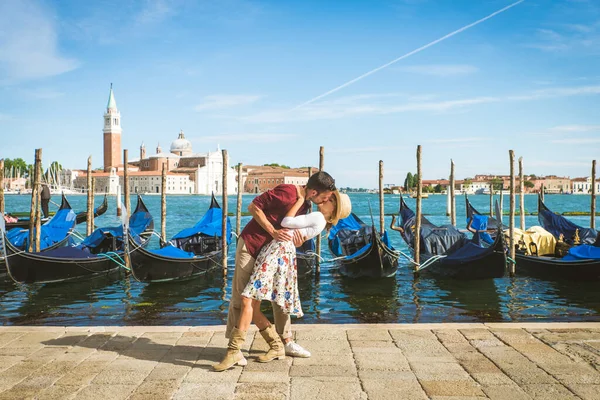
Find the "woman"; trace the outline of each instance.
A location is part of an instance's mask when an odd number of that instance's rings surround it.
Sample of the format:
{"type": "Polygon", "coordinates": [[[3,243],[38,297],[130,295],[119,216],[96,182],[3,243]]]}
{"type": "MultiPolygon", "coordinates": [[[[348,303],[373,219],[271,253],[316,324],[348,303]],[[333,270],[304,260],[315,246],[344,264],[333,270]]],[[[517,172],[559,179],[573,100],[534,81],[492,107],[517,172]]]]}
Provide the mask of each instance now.
{"type": "MultiPolygon", "coordinates": [[[[262,248],[256,259],[254,269],[246,287],[242,293],[241,313],[236,328],[233,329],[225,358],[212,368],[216,371],[223,371],[237,364],[246,366],[247,362],[239,350],[244,343],[247,331],[253,320],[270,347],[266,354],[258,357],[257,361],[264,362],[285,358],[284,346],[267,317],[260,310],[260,301],[265,300],[277,303],[285,313],[299,317],[303,315],[298,294],[296,260],[296,249],[292,241],[279,241],[274,240],[262,248]]],[[[349,197],[345,194],[335,191],[329,200],[317,206],[319,211],[294,217],[305,202],[303,190],[299,187],[297,201],[287,213],[281,223],[283,228],[300,230],[303,237],[307,240],[319,235],[322,230],[336,224],[340,219],[349,216],[351,209],[351,203],[349,197]]]]}

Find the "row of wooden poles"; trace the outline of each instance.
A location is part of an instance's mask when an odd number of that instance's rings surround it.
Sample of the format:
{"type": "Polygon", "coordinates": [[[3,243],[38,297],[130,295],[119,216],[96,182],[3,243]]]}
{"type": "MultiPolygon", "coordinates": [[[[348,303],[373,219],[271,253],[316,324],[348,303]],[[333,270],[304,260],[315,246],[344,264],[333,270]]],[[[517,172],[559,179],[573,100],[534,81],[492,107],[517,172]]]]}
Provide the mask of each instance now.
{"type": "MultiPolygon", "coordinates": [[[[514,276],[515,270],[515,245],[514,240],[516,192],[515,189],[515,155],[513,150],[509,150],[510,179],[509,188],[510,205],[509,208],[509,250],[510,262],[509,273],[514,276]]],[[[421,217],[422,215],[421,203],[422,199],[422,188],[421,145],[417,146],[417,171],[418,181],[417,185],[416,208],[415,241],[414,247],[415,253],[415,261],[418,266],[419,262],[421,217]]],[[[520,216],[520,229],[525,231],[524,181],[523,160],[521,156],[518,161],[519,170],[520,216]]],[[[454,163],[451,159],[449,186],[450,204],[450,213],[451,225],[456,226],[455,182],[454,173],[454,163]]],[[[595,230],[596,202],[596,160],[592,160],[591,179],[591,207],[590,227],[595,230]]],[[[494,209],[493,202],[493,184],[490,183],[490,215],[492,218],[494,209]]],[[[382,191],[382,169],[380,160],[380,194],[382,191]]],[[[541,195],[544,196],[544,188],[542,185],[541,190],[541,195]]],[[[384,202],[380,200],[381,208],[384,202]]],[[[499,212],[503,212],[502,206],[499,212]]],[[[502,200],[502,189],[500,197],[502,200]]]]}
{"type": "MultiPolygon", "coordinates": [[[[29,242],[29,251],[40,251],[41,203],[42,149],[35,149],[35,156],[33,185],[30,215],[29,237],[34,239],[29,242]]],[[[228,250],[227,239],[228,193],[227,180],[229,166],[228,163],[227,150],[222,150],[223,164],[222,193],[222,247],[223,251],[222,262],[223,273],[227,275],[228,250]]],[[[420,234],[422,210],[422,180],[421,147],[417,147],[417,174],[416,213],[414,254],[416,265],[420,260],[420,234]]],[[[510,257],[513,261],[510,265],[510,273],[514,274],[515,266],[514,225],[515,203],[515,175],[514,170],[515,156],[513,150],[509,150],[510,174],[510,199],[509,222],[510,241],[509,248],[510,257]]],[[[90,236],[94,227],[94,198],[95,180],[92,176],[92,156],[87,159],[87,213],[86,234],[90,236]]],[[[166,212],[167,166],[163,163],[161,177],[161,242],[166,244],[166,212]]],[[[130,192],[128,174],[128,151],[126,148],[123,152],[123,191],[126,214],[123,218],[129,218],[131,212],[130,207],[130,192]]],[[[242,163],[237,163],[238,179],[236,221],[236,237],[240,236],[241,228],[242,198],[242,163]]],[[[456,226],[456,219],[454,163],[451,159],[449,186],[450,202],[450,217],[452,226],[456,226]]],[[[384,213],[383,178],[384,167],[383,161],[379,161],[379,188],[380,232],[385,232],[384,213]]],[[[520,201],[520,228],[525,230],[524,184],[523,160],[520,156],[519,161],[520,201]]],[[[595,229],[596,197],[596,160],[592,160],[591,212],[590,227],[595,229]]],[[[0,161],[0,212],[5,213],[4,190],[4,159],[0,161]]],[[[317,236],[316,242],[317,268],[316,273],[320,273],[321,236],[317,236]]],[[[324,147],[321,145],[319,152],[319,171],[324,170],[324,147]]],[[[490,216],[493,216],[493,185],[490,183],[490,216]]],[[[119,189],[117,196],[117,215],[121,215],[120,200],[121,195],[119,189]]],[[[308,168],[308,176],[312,176],[312,167],[308,168]]],[[[128,253],[125,260],[128,264],[128,253]]]]}

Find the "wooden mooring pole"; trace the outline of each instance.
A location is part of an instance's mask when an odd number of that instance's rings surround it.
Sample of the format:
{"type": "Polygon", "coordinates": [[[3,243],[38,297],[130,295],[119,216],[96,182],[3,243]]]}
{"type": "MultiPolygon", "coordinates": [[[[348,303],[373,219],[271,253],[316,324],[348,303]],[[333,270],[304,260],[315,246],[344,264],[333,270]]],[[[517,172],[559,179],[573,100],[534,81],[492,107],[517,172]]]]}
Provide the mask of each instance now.
{"type": "Polygon", "coordinates": [[[222,261],[223,275],[226,276],[227,274],[227,259],[228,261],[227,253],[228,249],[227,242],[227,234],[228,202],[227,189],[228,165],[228,161],[227,150],[222,150],[223,167],[222,184],[222,261]]]}
{"type": "Polygon", "coordinates": [[[130,205],[130,192],[128,172],[128,150],[124,148],[123,153],[123,181],[124,201],[124,205],[126,209],[126,217],[129,218],[131,214],[130,205]]]}
{"type": "Polygon", "coordinates": [[[451,161],[450,184],[450,198],[451,212],[450,216],[452,226],[456,226],[456,209],[455,188],[454,165],[454,163],[452,159],[451,161]]]}
{"type": "Polygon", "coordinates": [[[509,242],[509,253],[512,260],[509,264],[509,270],[510,276],[514,276],[515,272],[515,251],[514,234],[514,230],[515,198],[515,174],[514,168],[515,158],[513,150],[509,150],[510,172],[510,197],[509,220],[509,233],[510,237],[509,242]]]}
{"type": "Polygon", "coordinates": [[[35,149],[35,158],[33,172],[31,208],[30,211],[29,234],[29,241],[28,252],[34,252],[38,251],[39,245],[38,236],[41,224],[39,220],[41,216],[40,209],[41,211],[40,186],[40,176],[42,153],[42,149],[35,149]]]}
{"type": "Polygon", "coordinates": [[[524,194],[525,189],[524,182],[523,159],[523,157],[519,157],[518,161],[519,165],[519,181],[520,203],[520,227],[521,231],[526,229],[525,224],[525,217],[524,194]]]}
{"type": "Polygon", "coordinates": [[[165,245],[167,241],[166,230],[166,201],[167,183],[167,179],[166,164],[163,163],[162,167],[161,180],[161,241],[161,245],[165,245]]]}
{"type": "Polygon", "coordinates": [[[116,203],[116,214],[117,216],[121,216],[122,214],[122,195],[121,191],[122,191],[120,182],[117,186],[116,203]]]}
{"type": "Polygon", "coordinates": [[[240,238],[239,237],[241,230],[241,222],[242,202],[243,204],[242,195],[243,190],[242,179],[242,163],[238,163],[237,168],[237,198],[236,221],[236,238],[240,238]]]}
{"type": "Polygon", "coordinates": [[[596,179],[596,160],[592,161],[591,184],[592,184],[591,191],[591,216],[590,227],[595,230],[596,208],[596,184],[597,186],[596,179]]]}
{"type": "MultiPolygon", "coordinates": [[[[316,240],[316,252],[317,256],[316,263],[316,275],[320,275],[320,267],[321,245],[321,235],[317,235],[316,240]]],[[[319,155],[319,171],[323,171],[324,167],[324,146],[320,146],[319,155]]]]}
{"type": "Polygon", "coordinates": [[[91,189],[91,212],[90,216],[91,226],[92,232],[93,232],[95,224],[94,209],[95,198],[96,182],[96,178],[92,176],[91,189]]]}
{"type": "Polygon", "coordinates": [[[421,208],[422,198],[422,181],[421,158],[421,145],[418,145],[416,157],[417,157],[417,174],[418,178],[417,183],[417,190],[415,224],[414,240],[415,240],[413,248],[414,248],[414,260],[416,263],[415,268],[418,269],[420,262],[420,240],[421,218],[422,212],[421,208]]]}
{"type": "Polygon", "coordinates": [[[92,191],[92,156],[90,155],[87,160],[87,180],[86,184],[87,190],[87,205],[86,210],[87,214],[86,223],[86,236],[90,236],[93,230],[92,219],[93,212],[92,191]]]}
{"type": "Polygon", "coordinates": [[[490,217],[493,217],[494,215],[493,196],[494,191],[493,188],[493,183],[490,183],[489,188],[490,196],[489,200],[490,204],[490,217]]]}
{"type": "Polygon", "coordinates": [[[382,235],[385,230],[384,219],[384,195],[383,191],[384,165],[382,159],[379,162],[379,205],[380,213],[379,217],[380,221],[380,232],[382,235]]]}
{"type": "Polygon", "coordinates": [[[5,212],[5,208],[4,189],[4,159],[0,159],[0,212],[3,213],[5,212]]]}

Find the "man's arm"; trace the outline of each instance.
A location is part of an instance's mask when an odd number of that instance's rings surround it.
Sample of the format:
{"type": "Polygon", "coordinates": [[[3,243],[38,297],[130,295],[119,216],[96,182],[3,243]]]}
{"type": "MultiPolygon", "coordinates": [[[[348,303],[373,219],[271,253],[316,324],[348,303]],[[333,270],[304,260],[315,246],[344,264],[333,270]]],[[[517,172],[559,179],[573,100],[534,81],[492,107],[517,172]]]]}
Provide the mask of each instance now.
{"type": "Polygon", "coordinates": [[[292,240],[292,236],[287,229],[276,230],[273,226],[267,219],[262,209],[261,209],[253,203],[250,203],[248,210],[252,216],[265,231],[275,239],[281,241],[288,241],[292,240]]]}

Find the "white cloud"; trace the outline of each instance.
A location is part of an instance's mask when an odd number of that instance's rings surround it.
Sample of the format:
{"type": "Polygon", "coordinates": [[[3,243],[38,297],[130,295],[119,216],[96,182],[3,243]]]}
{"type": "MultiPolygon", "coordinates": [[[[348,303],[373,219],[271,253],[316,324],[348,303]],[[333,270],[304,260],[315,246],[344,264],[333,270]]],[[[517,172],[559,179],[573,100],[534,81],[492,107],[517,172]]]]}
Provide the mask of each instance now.
{"type": "Polygon", "coordinates": [[[269,133],[240,133],[236,134],[224,134],[208,136],[204,136],[200,138],[191,140],[194,142],[215,142],[219,143],[226,142],[244,142],[267,143],[279,142],[289,140],[296,138],[299,135],[293,134],[269,133]]]}
{"type": "Polygon", "coordinates": [[[205,96],[202,103],[196,105],[194,108],[197,111],[213,110],[218,109],[222,109],[234,107],[244,105],[251,104],[259,100],[263,96],[255,95],[211,95],[209,96],[205,96]]]}
{"type": "Polygon", "coordinates": [[[58,46],[58,37],[52,15],[32,0],[22,0],[18,1],[0,1],[0,63],[0,75],[4,75],[5,79],[1,83],[11,83],[48,77],[58,75],[76,69],[79,65],[79,61],[61,55],[58,46]]]}
{"type": "Polygon", "coordinates": [[[480,70],[476,67],[471,65],[461,64],[433,64],[429,65],[416,65],[397,68],[397,70],[413,73],[434,76],[445,77],[471,74],[480,70]]]}

